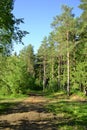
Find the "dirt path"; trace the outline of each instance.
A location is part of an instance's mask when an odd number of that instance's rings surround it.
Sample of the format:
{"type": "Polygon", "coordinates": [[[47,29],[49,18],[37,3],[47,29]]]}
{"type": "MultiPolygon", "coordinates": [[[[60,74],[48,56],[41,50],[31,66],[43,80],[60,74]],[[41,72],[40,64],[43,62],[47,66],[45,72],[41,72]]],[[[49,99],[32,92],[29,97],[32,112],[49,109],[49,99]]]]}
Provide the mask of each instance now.
{"type": "Polygon", "coordinates": [[[18,103],[13,109],[9,110],[4,114],[0,115],[0,130],[57,130],[55,125],[54,122],[54,118],[55,118],[53,114],[48,112],[44,107],[49,100],[48,100],[42,96],[40,96],[34,95],[36,96],[31,96],[23,101],[18,103]]]}

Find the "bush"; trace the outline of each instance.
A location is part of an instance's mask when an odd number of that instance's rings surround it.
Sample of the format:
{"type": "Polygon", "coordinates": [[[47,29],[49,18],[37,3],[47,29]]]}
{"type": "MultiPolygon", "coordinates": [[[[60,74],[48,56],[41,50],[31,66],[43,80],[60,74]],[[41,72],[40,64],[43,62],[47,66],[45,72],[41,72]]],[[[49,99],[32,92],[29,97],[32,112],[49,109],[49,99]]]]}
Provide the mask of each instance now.
{"type": "Polygon", "coordinates": [[[52,79],[50,80],[49,81],[49,88],[48,86],[49,90],[49,91],[54,92],[56,92],[58,89],[58,84],[57,79],[52,79]]]}
{"type": "Polygon", "coordinates": [[[42,90],[43,89],[42,85],[43,86],[41,81],[38,79],[35,80],[35,85],[34,90],[42,90]]]}

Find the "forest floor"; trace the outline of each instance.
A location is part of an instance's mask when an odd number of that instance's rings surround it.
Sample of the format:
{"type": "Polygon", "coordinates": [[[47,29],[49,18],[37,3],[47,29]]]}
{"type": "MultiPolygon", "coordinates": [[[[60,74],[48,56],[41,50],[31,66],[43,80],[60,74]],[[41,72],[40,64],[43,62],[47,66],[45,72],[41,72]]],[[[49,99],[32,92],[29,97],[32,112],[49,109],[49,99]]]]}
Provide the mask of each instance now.
{"type": "Polygon", "coordinates": [[[0,130],[74,130],[72,129],[79,130],[87,130],[87,101],[79,98],[75,96],[70,99],[66,98],[66,95],[64,98],[63,95],[56,96],[51,98],[47,98],[41,95],[35,94],[30,94],[28,98],[20,100],[11,100],[11,99],[6,101],[2,100],[0,100],[0,105],[2,109],[0,111],[0,130]]]}

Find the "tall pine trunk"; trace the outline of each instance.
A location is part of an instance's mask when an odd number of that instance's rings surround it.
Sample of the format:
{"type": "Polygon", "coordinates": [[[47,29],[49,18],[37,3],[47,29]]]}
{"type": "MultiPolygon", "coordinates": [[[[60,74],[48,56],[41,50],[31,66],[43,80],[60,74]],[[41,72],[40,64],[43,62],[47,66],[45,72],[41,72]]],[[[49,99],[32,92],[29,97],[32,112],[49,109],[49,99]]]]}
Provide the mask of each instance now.
{"type": "Polygon", "coordinates": [[[54,78],[54,59],[52,57],[52,63],[51,61],[52,64],[51,68],[52,74],[51,75],[52,81],[54,78]]]}
{"type": "Polygon", "coordinates": [[[67,32],[67,95],[70,96],[70,60],[69,57],[70,59],[69,48],[69,32],[67,32]]]}
{"type": "Polygon", "coordinates": [[[45,91],[46,85],[46,61],[44,59],[43,64],[43,69],[44,73],[43,78],[43,93],[45,91]]]}
{"type": "Polygon", "coordinates": [[[58,62],[58,89],[60,89],[60,71],[61,67],[60,62],[60,57],[59,55],[58,62]]]}

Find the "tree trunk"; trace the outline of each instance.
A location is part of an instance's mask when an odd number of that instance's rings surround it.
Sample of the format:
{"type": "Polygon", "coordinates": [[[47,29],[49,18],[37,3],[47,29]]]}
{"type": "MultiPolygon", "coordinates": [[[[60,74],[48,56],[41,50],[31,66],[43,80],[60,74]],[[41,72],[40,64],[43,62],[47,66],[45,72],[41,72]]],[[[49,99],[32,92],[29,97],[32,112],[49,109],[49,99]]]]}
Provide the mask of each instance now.
{"type": "Polygon", "coordinates": [[[52,60],[52,81],[54,77],[54,67],[53,58],[52,60]]]}
{"type": "Polygon", "coordinates": [[[69,52],[67,52],[67,91],[68,97],[70,94],[70,76],[69,63],[69,52]]]}
{"type": "Polygon", "coordinates": [[[67,95],[70,96],[70,64],[69,57],[70,59],[69,48],[69,32],[67,32],[67,95]]]}
{"type": "Polygon", "coordinates": [[[87,87],[85,87],[85,96],[87,96],[87,87]]]}
{"type": "Polygon", "coordinates": [[[60,62],[60,56],[58,59],[58,89],[60,89],[60,65],[61,67],[60,62]]]}
{"type": "Polygon", "coordinates": [[[46,83],[46,63],[44,59],[43,64],[44,73],[43,78],[43,93],[45,91],[46,83]]]}

